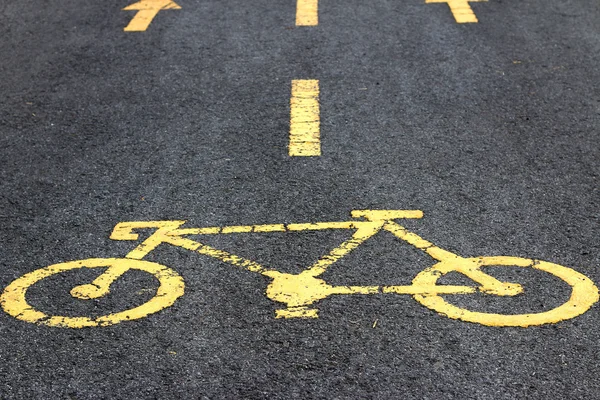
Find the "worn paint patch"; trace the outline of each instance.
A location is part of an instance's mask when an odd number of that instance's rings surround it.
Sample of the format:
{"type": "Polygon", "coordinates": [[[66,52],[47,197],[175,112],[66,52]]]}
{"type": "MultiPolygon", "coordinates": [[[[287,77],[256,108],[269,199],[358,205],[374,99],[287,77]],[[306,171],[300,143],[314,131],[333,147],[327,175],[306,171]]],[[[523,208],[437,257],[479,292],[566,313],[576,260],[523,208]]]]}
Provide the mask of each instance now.
{"type": "Polygon", "coordinates": [[[290,119],[289,156],[321,156],[320,127],[319,85],[319,80],[292,80],[292,91],[290,103],[290,119]]]}
{"type": "Polygon", "coordinates": [[[462,24],[463,23],[477,23],[478,20],[469,3],[470,2],[475,2],[486,1],[488,0],[424,0],[428,3],[447,3],[455,19],[456,23],[462,24]]]}

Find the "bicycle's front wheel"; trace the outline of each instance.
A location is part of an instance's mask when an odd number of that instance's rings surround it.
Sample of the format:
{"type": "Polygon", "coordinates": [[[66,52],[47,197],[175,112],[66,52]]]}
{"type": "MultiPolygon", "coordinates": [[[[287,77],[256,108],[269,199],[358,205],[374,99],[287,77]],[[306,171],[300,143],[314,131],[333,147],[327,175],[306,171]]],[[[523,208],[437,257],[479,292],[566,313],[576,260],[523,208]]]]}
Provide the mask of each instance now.
{"type": "Polygon", "coordinates": [[[62,327],[77,328],[113,325],[126,320],[140,319],[170,306],[184,293],[184,282],[180,275],[168,267],[156,263],[140,260],[121,258],[93,258],[56,264],[30,272],[18,278],[6,287],[0,298],[0,303],[5,312],[20,320],[55,327],[62,327]],[[27,291],[31,286],[44,279],[59,273],[82,268],[109,268],[111,267],[120,267],[129,270],[137,270],[149,273],[158,280],[159,286],[154,297],[143,304],[131,309],[94,318],[86,317],[58,316],[50,316],[33,308],[26,300],[27,291]]]}
{"type": "MultiPolygon", "coordinates": [[[[465,263],[476,263],[479,267],[490,266],[506,266],[530,268],[548,273],[567,283],[572,288],[570,299],[558,307],[544,312],[523,314],[502,314],[471,311],[451,304],[439,294],[422,294],[414,295],[414,299],[426,307],[450,318],[491,326],[501,326],[524,327],[554,323],[576,317],[584,313],[595,303],[599,300],[598,289],[592,281],[584,275],[572,269],[549,262],[516,257],[497,256],[495,257],[464,258],[465,263]]],[[[413,280],[413,285],[435,286],[438,280],[447,273],[455,270],[450,262],[442,261],[419,273],[413,280]]]]}

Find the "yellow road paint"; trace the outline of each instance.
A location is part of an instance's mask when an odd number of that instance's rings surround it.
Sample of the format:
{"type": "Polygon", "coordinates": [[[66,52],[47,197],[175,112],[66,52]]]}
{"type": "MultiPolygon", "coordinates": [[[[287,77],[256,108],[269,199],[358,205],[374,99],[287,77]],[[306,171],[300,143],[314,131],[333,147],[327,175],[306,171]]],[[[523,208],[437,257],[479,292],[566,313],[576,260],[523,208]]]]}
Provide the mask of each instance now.
{"type": "Polygon", "coordinates": [[[358,229],[366,223],[361,221],[349,221],[347,222],[336,222],[314,223],[294,223],[286,225],[287,229],[290,231],[308,231],[317,230],[340,229],[358,229]]]}
{"type": "MultiPolygon", "coordinates": [[[[504,256],[465,258],[438,247],[398,224],[396,219],[423,217],[421,210],[354,210],[350,215],[364,220],[305,223],[250,225],[198,228],[180,228],[186,221],[145,221],[123,222],[116,225],[111,235],[112,240],[139,240],[139,235],[134,231],[142,229],[155,229],[153,233],[123,258],[91,259],[56,264],[25,274],[8,285],[0,297],[0,304],[7,313],[19,320],[56,327],[78,328],[111,325],[122,321],[142,318],[172,305],[184,292],[184,282],[178,274],[165,266],[141,259],[163,243],[198,253],[251,272],[261,274],[271,280],[265,291],[266,297],[286,307],[275,311],[275,318],[318,318],[318,310],[312,305],[333,295],[362,295],[385,294],[410,295],[419,303],[447,317],[484,325],[524,327],[558,322],[581,315],[599,300],[598,289],[590,279],[575,270],[544,261],[504,256]],[[77,286],[71,290],[71,295],[79,300],[96,299],[107,295],[113,283],[129,270],[145,271],[155,277],[159,284],[154,297],[140,306],[100,317],[51,316],[33,308],[26,300],[28,289],[42,280],[56,274],[84,268],[97,268],[102,271],[91,283],[77,286]],[[192,235],[243,234],[254,232],[294,232],[322,230],[327,229],[354,230],[351,238],[343,242],[298,274],[285,273],[262,265],[253,261],[207,245],[187,237],[192,235]],[[320,277],[334,264],[381,231],[387,231],[400,240],[430,255],[438,262],[417,274],[410,285],[333,286],[320,277]],[[527,293],[519,283],[500,281],[483,270],[486,266],[527,268],[551,274],[571,287],[571,297],[563,304],[553,309],[536,313],[518,314],[503,314],[472,311],[453,304],[445,296],[467,296],[476,293],[498,296],[514,296],[527,293]],[[471,281],[471,285],[438,285],[440,278],[449,273],[460,273],[471,281]]],[[[155,290],[145,288],[137,293],[155,290]]]]}
{"type": "MultiPolygon", "coordinates": [[[[489,326],[503,327],[507,326],[520,327],[525,327],[559,322],[568,319],[581,315],[599,300],[598,289],[590,279],[572,269],[544,261],[529,260],[516,257],[506,257],[484,257],[462,260],[476,263],[480,267],[488,265],[501,266],[511,266],[528,267],[551,274],[570,285],[572,289],[571,295],[568,301],[558,307],[548,311],[539,313],[517,314],[507,314],[487,313],[472,311],[453,305],[437,294],[418,294],[414,296],[415,300],[423,305],[448,317],[489,326]]],[[[454,266],[446,265],[442,262],[418,274],[412,282],[416,285],[436,285],[437,280],[449,270],[453,270],[454,266]]]]}
{"type": "Polygon", "coordinates": [[[292,80],[292,93],[290,103],[291,112],[290,118],[289,156],[321,156],[320,131],[319,90],[319,80],[292,80]]]}
{"type": "Polygon", "coordinates": [[[307,307],[290,307],[286,309],[280,309],[276,310],[275,314],[275,318],[279,319],[280,318],[318,318],[318,309],[311,309],[307,307]]]}
{"type": "Polygon", "coordinates": [[[251,226],[229,226],[231,227],[227,227],[223,228],[222,233],[243,233],[252,232],[253,227],[251,226]]]}
{"type": "MultiPolygon", "coordinates": [[[[113,258],[107,259],[92,259],[56,264],[26,274],[15,280],[6,288],[0,297],[0,303],[7,313],[20,320],[55,327],[79,328],[111,325],[126,320],[132,320],[142,318],[168,307],[184,294],[184,283],[181,277],[174,271],[162,265],[148,261],[113,258]],[[81,268],[108,268],[100,277],[107,275],[102,281],[107,282],[114,278],[113,273],[115,269],[121,274],[123,270],[137,270],[146,272],[154,276],[160,282],[155,297],[145,303],[132,309],[96,318],[83,317],[51,316],[36,310],[26,300],[27,289],[41,280],[59,273],[81,268]]],[[[88,294],[79,293],[78,298],[97,298],[95,291],[88,294]]],[[[103,288],[98,288],[105,294],[109,292],[103,288]]]]}
{"type": "Polygon", "coordinates": [[[297,0],[296,21],[296,26],[314,26],[318,25],[318,0],[297,0]]]}
{"type": "Polygon", "coordinates": [[[134,10],[138,11],[131,21],[124,29],[124,31],[146,31],[153,19],[161,10],[174,9],[181,9],[181,7],[172,0],[141,0],[122,9],[127,11],[134,10]]]}
{"type": "Polygon", "coordinates": [[[420,210],[353,210],[350,215],[354,218],[364,218],[370,221],[385,221],[397,219],[419,219],[423,217],[423,212],[420,210]]]}
{"type": "Polygon", "coordinates": [[[382,223],[373,222],[369,224],[366,223],[353,234],[352,238],[346,241],[339,246],[333,249],[329,254],[322,257],[313,265],[307,269],[304,273],[314,277],[322,274],[333,264],[363,243],[365,241],[380,231],[382,223]]]}
{"type": "Polygon", "coordinates": [[[273,225],[259,225],[253,226],[253,231],[256,232],[281,232],[285,231],[285,225],[281,224],[275,224],[273,225]]]}
{"type": "Polygon", "coordinates": [[[426,3],[447,3],[457,23],[477,23],[478,20],[471,7],[469,2],[488,1],[486,0],[426,0],[426,3]]]}

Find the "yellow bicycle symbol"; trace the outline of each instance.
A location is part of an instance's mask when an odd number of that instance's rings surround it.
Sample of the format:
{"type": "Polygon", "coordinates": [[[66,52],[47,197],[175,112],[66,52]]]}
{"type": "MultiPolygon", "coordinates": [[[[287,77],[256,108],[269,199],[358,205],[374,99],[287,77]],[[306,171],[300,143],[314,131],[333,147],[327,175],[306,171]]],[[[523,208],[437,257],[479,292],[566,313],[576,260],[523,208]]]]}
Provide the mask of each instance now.
{"type": "Polygon", "coordinates": [[[110,237],[114,240],[139,240],[135,229],[156,228],[155,232],[123,258],[96,258],[55,264],[23,275],[7,286],[0,298],[0,303],[6,312],[19,320],[51,326],[76,328],[112,325],[127,320],[135,320],[169,307],[184,293],[184,282],[180,275],[168,267],[141,259],[160,245],[164,243],[200,253],[255,273],[261,274],[272,279],[265,292],[268,298],[287,307],[276,311],[276,318],[318,318],[318,310],[309,306],[332,295],[341,295],[391,293],[412,295],[417,302],[447,317],[490,326],[517,326],[524,327],[558,322],[584,314],[599,298],[598,289],[590,279],[575,270],[549,262],[516,257],[502,256],[465,258],[438,247],[398,224],[395,219],[422,218],[422,210],[355,210],[350,213],[356,220],[337,222],[302,223],[195,228],[181,228],[185,221],[142,221],[117,223],[110,237]],[[63,272],[81,268],[101,268],[106,269],[92,283],[78,286],[71,290],[71,296],[81,299],[99,298],[109,293],[110,285],[128,270],[146,271],[158,280],[159,286],[154,297],[145,303],[132,309],[95,318],[47,315],[33,308],[26,300],[27,290],[41,280],[63,272]],[[352,237],[300,273],[292,274],[266,268],[255,262],[192,240],[186,236],[258,232],[291,232],[324,230],[341,229],[354,230],[352,237]],[[401,240],[426,253],[438,262],[416,275],[410,286],[332,286],[319,277],[333,264],[382,230],[388,231],[401,240]],[[571,288],[570,299],[560,306],[544,312],[525,314],[500,314],[471,311],[454,305],[445,300],[443,295],[466,295],[478,292],[500,296],[514,296],[523,292],[523,287],[517,283],[502,282],[481,270],[485,266],[505,266],[531,268],[551,274],[567,283],[571,288]],[[450,272],[458,272],[474,282],[474,286],[438,284],[438,279],[450,272]]]}

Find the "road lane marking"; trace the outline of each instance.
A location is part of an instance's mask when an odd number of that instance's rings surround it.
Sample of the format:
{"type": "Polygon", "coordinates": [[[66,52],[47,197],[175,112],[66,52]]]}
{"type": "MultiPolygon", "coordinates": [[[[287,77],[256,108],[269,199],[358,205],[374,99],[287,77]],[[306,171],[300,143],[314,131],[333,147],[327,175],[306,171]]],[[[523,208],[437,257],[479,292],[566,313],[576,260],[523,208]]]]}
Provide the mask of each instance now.
{"type": "MultiPolygon", "coordinates": [[[[0,295],[0,305],[5,312],[22,321],[57,327],[79,328],[112,325],[125,321],[143,318],[173,305],[185,292],[185,282],[177,272],[167,266],[143,260],[146,255],[165,244],[196,252],[250,272],[260,274],[270,279],[264,293],[268,299],[286,308],[275,309],[275,318],[319,318],[317,303],[332,296],[367,295],[410,295],[419,303],[445,317],[490,326],[524,327],[554,323],[576,317],[588,311],[600,298],[597,286],[587,277],[572,269],[545,261],[506,256],[486,256],[466,258],[439,247],[399,224],[398,219],[420,219],[423,215],[422,210],[353,210],[349,221],[296,223],[288,224],[281,223],[195,228],[181,228],[186,220],[156,221],[133,221],[117,223],[110,237],[113,240],[130,240],[140,242],[123,258],[94,258],[55,264],[26,273],[9,284],[0,295]],[[189,238],[189,235],[322,230],[323,229],[348,229],[353,231],[352,236],[320,257],[317,261],[295,274],[281,271],[189,238]],[[134,292],[155,294],[143,304],[132,303],[131,308],[100,316],[48,315],[28,303],[28,290],[39,282],[56,275],[98,268],[99,273],[93,281],[75,286],[70,291],[71,297],[81,300],[99,299],[109,294],[113,283],[132,270],[151,274],[159,286],[144,287],[134,292]],[[390,233],[402,242],[424,252],[433,258],[414,278],[410,284],[389,286],[382,282],[374,285],[377,274],[368,279],[369,284],[362,286],[331,285],[326,280],[326,272],[340,260],[382,231],[390,233]],[[526,287],[515,281],[520,275],[511,274],[508,282],[489,274],[488,267],[493,271],[498,267],[521,268],[548,273],[572,288],[570,298],[554,308],[544,307],[538,312],[517,315],[507,303],[505,313],[485,312],[478,307],[474,311],[455,303],[458,298],[475,294],[514,296],[525,293],[526,287]],[[438,282],[447,274],[460,274],[471,281],[465,285],[455,285],[438,282]],[[152,234],[141,239],[137,230],[155,229],[152,234]]],[[[235,296],[239,290],[235,290],[230,294],[235,296]]]]}
{"type": "Polygon", "coordinates": [[[289,156],[321,156],[320,130],[319,89],[319,80],[292,80],[292,93],[290,103],[290,126],[289,149],[289,156]]]}
{"type": "Polygon", "coordinates": [[[426,0],[426,3],[447,3],[457,23],[477,23],[478,20],[471,7],[469,3],[471,1],[475,2],[484,1],[488,0],[426,0]]]}
{"type": "Polygon", "coordinates": [[[318,0],[297,0],[296,21],[296,26],[314,26],[318,25],[318,0]]]}
{"type": "Polygon", "coordinates": [[[124,29],[124,31],[146,31],[153,19],[161,10],[174,9],[181,9],[181,7],[172,0],[141,0],[122,9],[127,11],[136,10],[138,11],[131,21],[124,29]]]}

